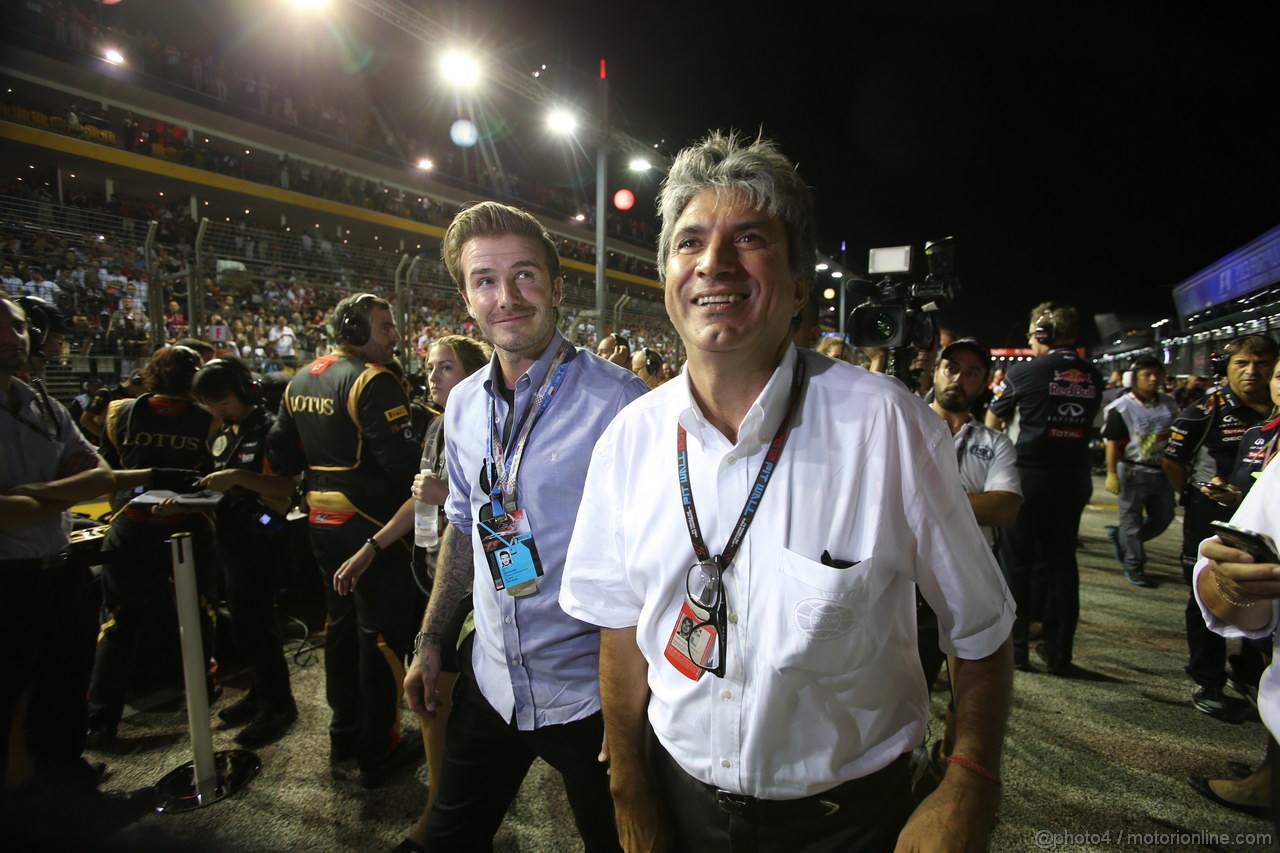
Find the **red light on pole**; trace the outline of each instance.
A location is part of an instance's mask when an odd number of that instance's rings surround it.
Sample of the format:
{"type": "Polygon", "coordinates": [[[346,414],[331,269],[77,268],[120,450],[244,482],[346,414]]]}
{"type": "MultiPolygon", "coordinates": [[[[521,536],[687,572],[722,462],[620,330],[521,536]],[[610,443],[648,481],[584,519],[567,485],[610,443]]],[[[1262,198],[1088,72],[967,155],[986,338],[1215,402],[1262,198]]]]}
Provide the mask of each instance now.
{"type": "Polygon", "coordinates": [[[614,204],[617,209],[623,211],[628,211],[635,205],[635,196],[631,190],[623,188],[616,191],[613,197],[614,204]]]}

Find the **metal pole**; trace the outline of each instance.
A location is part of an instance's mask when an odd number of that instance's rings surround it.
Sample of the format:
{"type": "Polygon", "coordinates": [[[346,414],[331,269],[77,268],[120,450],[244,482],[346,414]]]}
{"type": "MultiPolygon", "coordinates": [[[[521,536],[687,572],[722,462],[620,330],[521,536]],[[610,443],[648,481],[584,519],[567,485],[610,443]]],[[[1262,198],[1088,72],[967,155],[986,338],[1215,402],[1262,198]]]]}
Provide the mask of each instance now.
{"type": "Polygon", "coordinates": [[[191,537],[189,533],[180,533],[170,539],[175,585],[175,597],[179,626],[188,715],[194,762],[194,779],[196,796],[202,799],[212,794],[216,786],[216,773],[210,724],[208,689],[202,637],[199,599],[191,537]]]}
{"type": "Polygon", "coordinates": [[[158,225],[158,221],[152,220],[149,225],[144,245],[146,263],[148,296],[147,313],[149,317],[151,330],[150,339],[153,351],[165,342],[163,284],[156,279],[153,248],[158,225]]]}
{"type": "MultiPolygon", "coordinates": [[[[596,209],[596,308],[598,320],[602,328],[606,317],[606,259],[607,185],[608,123],[608,88],[605,62],[602,58],[600,62],[599,91],[599,136],[597,144],[596,209]]],[[[603,337],[604,331],[601,327],[597,334],[597,338],[603,337]]]]}
{"type": "Polygon", "coordinates": [[[410,336],[410,351],[412,355],[405,367],[408,373],[413,373],[415,366],[420,365],[423,360],[417,349],[417,339],[416,320],[420,314],[416,309],[415,290],[414,286],[417,282],[418,269],[422,259],[420,255],[414,256],[404,276],[406,291],[404,330],[403,334],[410,336]],[[415,322],[411,326],[410,321],[411,316],[415,322]]]}
{"type": "Polygon", "coordinates": [[[619,333],[622,328],[622,312],[626,304],[630,302],[632,298],[630,295],[624,294],[616,302],[614,308],[614,332],[619,333]]]}
{"type": "Polygon", "coordinates": [[[203,283],[204,275],[203,245],[209,224],[209,218],[202,217],[197,232],[194,249],[195,265],[195,273],[188,286],[194,289],[198,296],[193,308],[193,315],[190,323],[197,334],[203,334],[206,327],[205,317],[204,300],[205,295],[203,283]]]}
{"type": "Polygon", "coordinates": [[[182,812],[206,806],[225,798],[249,782],[260,771],[261,761],[252,753],[241,749],[214,754],[213,748],[198,588],[192,535],[188,532],[179,532],[170,539],[173,572],[193,761],[183,764],[166,774],[156,785],[159,803],[155,810],[162,813],[182,812]]]}

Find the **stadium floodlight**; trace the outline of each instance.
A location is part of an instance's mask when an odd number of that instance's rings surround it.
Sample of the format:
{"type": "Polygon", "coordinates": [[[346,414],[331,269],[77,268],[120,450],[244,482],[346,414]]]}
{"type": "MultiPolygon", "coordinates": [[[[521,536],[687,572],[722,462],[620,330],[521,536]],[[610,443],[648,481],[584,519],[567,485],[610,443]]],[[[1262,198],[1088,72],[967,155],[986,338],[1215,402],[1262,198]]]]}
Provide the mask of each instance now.
{"type": "Polygon", "coordinates": [[[477,83],[480,77],[480,67],[473,57],[454,51],[445,54],[440,60],[440,71],[446,80],[459,87],[472,87],[477,83]]]}
{"type": "Polygon", "coordinates": [[[578,123],[577,118],[573,113],[565,109],[554,109],[547,115],[547,127],[556,133],[563,135],[570,135],[576,132],[578,123]]]}
{"type": "Polygon", "coordinates": [[[107,62],[115,65],[119,65],[125,63],[125,57],[119,50],[113,47],[108,47],[104,49],[103,57],[107,62]]]}

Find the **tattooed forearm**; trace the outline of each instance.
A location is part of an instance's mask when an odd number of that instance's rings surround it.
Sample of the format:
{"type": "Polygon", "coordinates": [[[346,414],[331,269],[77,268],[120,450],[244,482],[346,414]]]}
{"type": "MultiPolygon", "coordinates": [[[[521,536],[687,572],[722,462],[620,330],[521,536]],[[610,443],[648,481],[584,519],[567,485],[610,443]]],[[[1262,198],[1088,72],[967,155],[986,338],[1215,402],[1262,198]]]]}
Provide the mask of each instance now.
{"type": "Polygon", "coordinates": [[[471,592],[474,573],[474,557],[472,540],[468,534],[461,534],[452,526],[447,526],[442,542],[437,565],[435,583],[421,629],[425,633],[442,634],[450,618],[463,598],[471,592]]]}

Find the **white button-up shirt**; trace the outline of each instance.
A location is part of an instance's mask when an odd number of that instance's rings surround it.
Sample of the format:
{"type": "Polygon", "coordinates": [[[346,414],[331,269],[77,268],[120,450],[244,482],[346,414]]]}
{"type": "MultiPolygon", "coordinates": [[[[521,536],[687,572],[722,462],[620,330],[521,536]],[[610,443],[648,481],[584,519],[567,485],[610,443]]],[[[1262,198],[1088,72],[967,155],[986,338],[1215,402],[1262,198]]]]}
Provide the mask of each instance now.
{"type": "MultiPolygon", "coordinates": [[[[590,450],[607,424],[627,404],[647,391],[645,384],[628,371],[581,349],[572,356],[560,389],[533,428],[518,472],[517,505],[525,511],[545,573],[535,594],[520,599],[496,590],[485,558],[478,525],[473,524],[491,496],[480,488],[480,474],[485,465],[490,400],[500,423],[506,420],[508,406],[497,384],[503,382],[496,354],[489,368],[472,374],[452,389],[445,415],[446,457],[450,491],[444,511],[458,533],[472,538],[475,566],[473,587],[475,636],[472,659],[477,685],[495,711],[524,731],[581,720],[599,711],[598,674],[599,635],[596,626],[565,616],[558,603],[561,568],[584,486],[590,450]]],[[[516,384],[514,425],[520,425],[564,337],[558,334],[516,384]]]]}
{"type": "MultiPolygon", "coordinates": [[[[1267,534],[1274,540],[1280,540],[1280,463],[1273,462],[1264,469],[1232,517],[1230,523],[1238,527],[1267,534]]],[[[1207,569],[1208,560],[1201,555],[1194,569],[1192,587],[1206,625],[1212,630],[1229,639],[1247,637],[1256,639],[1271,638],[1275,651],[1280,652],[1276,632],[1280,622],[1280,601],[1274,599],[1270,604],[1272,611],[1270,622],[1262,630],[1244,631],[1217,618],[1204,604],[1199,595],[1199,577],[1207,569]]],[[[1280,738],[1280,671],[1274,663],[1263,672],[1258,691],[1258,709],[1262,720],[1273,737],[1280,738]]]]}
{"type": "Polygon", "coordinates": [[[916,647],[915,583],[938,614],[943,649],[970,660],[989,656],[1007,639],[1015,614],[1011,598],[960,486],[953,444],[943,421],[897,381],[805,351],[809,379],[792,431],[742,548],[725,577],[728,618],[725,678],[687,679],[663,655],[686,593],[686,573],[694,558],[679,492],[676,456],[677,421],[688,430],[689,478],[704,538],[713,554],[723,549],[755,480],[766,450],[787,408],[797,350],[792,347],[743,421],[733,445],[697,411],[684,374],[634,402],[610,425],[595,448],[561,588],[560,603],[570,615],[609,628],[637,626],[637,642],[648,663],[649,718],[661,743],[691,776],[725,790],[768,799],[802,798],[879,770],[922,741],[929,701],[916,647]],[[836,569],[822,560],[823,552],[854,566],[836,569]]]}

